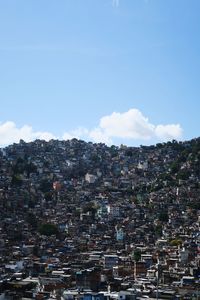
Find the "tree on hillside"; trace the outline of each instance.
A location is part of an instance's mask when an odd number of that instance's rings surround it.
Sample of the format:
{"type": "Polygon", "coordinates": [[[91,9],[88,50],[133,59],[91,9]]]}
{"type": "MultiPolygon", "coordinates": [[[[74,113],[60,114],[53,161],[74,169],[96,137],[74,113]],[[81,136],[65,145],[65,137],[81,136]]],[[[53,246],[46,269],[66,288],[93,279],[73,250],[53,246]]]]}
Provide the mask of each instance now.
{"type": "Polygon", "coordinates": [[[52,191],[52,182],[47,179],[43,179],[40,183],[40,185],[39,189],[44,193],[46,193],[50,191],[51,189],[52,191]]]}
{"type": "Polygon", "coordinates": [[[41,235],[44,235],[49,236],[58,234],[58,229],[56,225],[48,223],[44,223],[46,224],[42,224],[40,225],[38,230],[41,235]]]}
{"type": "Polygon", "coordinates": [[[136,262],[138,262],[141,258],[141,250],[139,249],[135,249],[134,254],[133,252],[133,257],[136,262]]]}
{"type": "Polygon", "coordinates": [[[169,217],[167,212],[164,211],[160,213],[158,219],[160,220],[158,221],[164,222],[168,222],[169,221],[169,217]]]}

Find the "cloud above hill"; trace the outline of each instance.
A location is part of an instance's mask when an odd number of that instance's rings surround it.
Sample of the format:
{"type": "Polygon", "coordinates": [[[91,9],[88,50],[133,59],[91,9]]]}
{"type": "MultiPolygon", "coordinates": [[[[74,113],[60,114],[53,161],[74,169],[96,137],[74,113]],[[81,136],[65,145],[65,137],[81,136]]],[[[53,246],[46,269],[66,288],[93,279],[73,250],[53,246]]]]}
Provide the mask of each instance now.
{"type": "Polygon", "coordinates": [[[10,144],[19,142],[20,138],[27,142],[28,142],[32,141],[36,139],[49,140],[55,138],[55,136],[49,132],[46,132],[34,131],[32,127],[27,125],[21,126],[23,127],[18,128],[15,123],[11,121],[8,121],[0,125],[0,146],[2,146],[10,144]]]}
{"type": "Polygon", "coordinates": [[[181,128],[180,124],[171,124],[167,125],[159,125],[155,127],[155,134],[159,139],[164,141],[168,140],[177,139],[177,140],[181,138],[183,133],[183,129],[181,128]]]}
{"type": "Polygon", "coordinates": [[[182,137],[183,131],[179,124],[155,125],[149,122],[148,118],[143,115],[138,109],[131,109],[128,111],[123,113],[113,112],[111,115],[105,116],[100,119],[99,126],[90,132],[89,136],[98,141],[101,136],[104,140],[112,142],[110,141],[114,138],[117,138],[133,140],[144,140],[158,139],[164,141],[175,139],[179,140],[182,137]]]}
{"type": "Polygon", "coordinates": [[[149,124],[148,118],[145,118],[139,110],[135,109],[130,109],[129,111],[122,113],[113,112],[111,115],[105,116],[101,118],[99,125],[99,130],[101,130],[103,134],[110,138],[115,138],[115,137],[119,138],[136,139],[142,139],[146,140],[151,138],[154,132],[154,127],[150,122],[149,124]]]}
{"type": "Polygon", "coordinates": [[[10,121],[0,124],[0,146],[2,146],[17,142],[21,139],[27,142],[37,139],[42,139],[46,140],[55,139],[62,139],[66,140],[74,138],[95,142],[102,142],[110,145],[116,143],[116,139],[124,143],[132,143],[143,140],[144,142],[159,141],[163,142],[175,139],[176,140],[180,140],[183,134],[183,130],[180,124],[158,124],[158,125],[151,123],[147,117],[143,115],[140,110],[133,108],[125,112],[114,112],[109,115],[102,117],[99,121],[99,125],[91,129],[80,127],[71,131],[67,131],[61,136],[54,136],[51,132],[41,131],[34,131],[32,127],[28,125],[18,127],[14,122],[10,121]]]}

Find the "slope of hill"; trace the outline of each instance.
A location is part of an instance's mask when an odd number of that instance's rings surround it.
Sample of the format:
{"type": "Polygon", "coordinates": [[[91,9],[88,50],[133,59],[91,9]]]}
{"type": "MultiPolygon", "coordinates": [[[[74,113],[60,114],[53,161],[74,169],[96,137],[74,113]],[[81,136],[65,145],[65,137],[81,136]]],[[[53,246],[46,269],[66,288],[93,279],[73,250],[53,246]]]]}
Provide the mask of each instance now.
{"type": "Polygon", "coordinates": [[[175,141],[148,147],[144,146],[136,148],[123,146],[119,147],[88,143],[74,139],[70,141],[62,141],[52,140],[48,142],[39,140],[29,143],[22,141],[18,144],[14,144],[1,150],[0,159],[1,170],[0,179],[0,206],[2,213],[1,228],[7,228],[7,234],[12,238],[23,240],[24,236],[21,231],[21,223],[29,231],[39,231],[38,227],[44,223],[52,223],[61,228],[62,223],[69,227],[70,222],[76,224],[73,234],[79,234],[81,214],[86,213],[91,217],[88,224],[109,219],[112,235],[114,234],[116,225],[125,226],[124,230],[127,234],[129,242],[145,240],[155,242],[156,237],[161,236],[171,238],[190,231],[190,227],[198,221],[200,190],[200,138],[189,141],[179,143],[175,141]],[[148,226],[151,230],[151,234],[145,236],[144,231],[138,232],[138,228],[148,226]],[[17,227],[15,222],[8,220],[19,220],[17,227]]]}

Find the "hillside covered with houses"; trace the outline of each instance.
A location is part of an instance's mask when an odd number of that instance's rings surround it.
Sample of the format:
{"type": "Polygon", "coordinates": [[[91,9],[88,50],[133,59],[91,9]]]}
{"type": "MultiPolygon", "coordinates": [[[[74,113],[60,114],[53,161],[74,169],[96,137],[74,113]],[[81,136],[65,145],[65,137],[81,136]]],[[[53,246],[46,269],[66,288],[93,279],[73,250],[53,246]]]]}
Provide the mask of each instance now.
{"type": "Polygon", "coordinates": [[[109,299],[141,299],[145,297],[158,297],[168,299],[191,299],[198,296],[197,291],[200,272],[200,237],[199,233],[200,219],[200,138],[184,142],[172,141],[151,146],[129,147],[123,145],[109,147],[104,144],[96,144],[75,139],[68,141],[52,140],[48,142],[40,140],[28,143],[21,140],[19,144],[14,144],[0,150],[0,297],[10,297],[37,299],[50,299],[55,294],[57,298],[90,300],[109,299]]]}

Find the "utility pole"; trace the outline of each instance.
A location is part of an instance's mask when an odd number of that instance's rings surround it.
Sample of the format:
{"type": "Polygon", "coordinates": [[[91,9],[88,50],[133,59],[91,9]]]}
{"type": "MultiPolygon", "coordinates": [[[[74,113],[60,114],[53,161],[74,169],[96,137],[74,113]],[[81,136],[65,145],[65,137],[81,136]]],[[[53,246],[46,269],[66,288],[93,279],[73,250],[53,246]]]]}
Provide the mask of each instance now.
{"type": "Polygon", "coordinates": [[[195,282],[197,285],[196,292],[196,296],[197,300],[199,300],[199,281],[200,283],[199,279],[195,282]]]}
{"type": "Polygon", "coordinates": [[[159,281],[162,269],[161,270],[162,267],[159,263],[159,261],[157,265],[156,280],[156,300],[159,300],[159,292],[158,294],[159,281]]]}
{"type": "Polygon", "coordinates": [[[157,271],[156,280],[156,299],[158,300],[159,299],[158,294],[158,290],[159,276],[157,271]]]}

